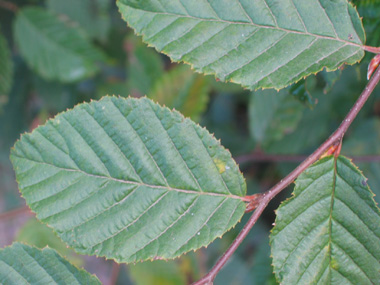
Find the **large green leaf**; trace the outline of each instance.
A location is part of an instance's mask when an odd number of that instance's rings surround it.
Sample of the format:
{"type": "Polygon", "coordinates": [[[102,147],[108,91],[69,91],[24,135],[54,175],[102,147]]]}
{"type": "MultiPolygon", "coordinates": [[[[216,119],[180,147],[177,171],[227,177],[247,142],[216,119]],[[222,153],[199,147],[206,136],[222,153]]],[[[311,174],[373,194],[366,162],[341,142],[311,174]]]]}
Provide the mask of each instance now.
{"type": "Polygon", "coordinates": [[[107,40],[107,37],[111,24],[110,14],[108,12],[111,2],[107,0],[83,0],[79,1],[75,0],[67,0],[63,1],[59,0],[48,0],[47,3],[48,8],[53,11],[60,14],[65,14],[72,20],[80,24],[81,27],[92,37],[104,42],[107,40]]]}
{"type": "Polygon", "coordinates": [[[7,98],[6,96],[10,91],[12,85],[13,79],[13,63],[11,59],[11,54],[7,44],[6,40],[0,32],[0,67],[1,65],[0,72],[0,107],[5,103],[7,98]]]}
{"type": "Polygon", "coordinates": [[[106,97],[100,101],[77,106],[72,110],[61,114],[34,130],[32,134],[24,134],[11,151],[11,158],[22,195],[40,220],[51,226],[63,240],[80,253],[101,255],[121,262],[133,262],[148,259],[160,259],[173,258],[185,252],[205,246],[235,225],[244,213],[245,205],[241,198],[246,195],[246,185],[243,177],[228,151],[205,130],[177,112],[159,106],[148,99],[106,97]]]}
{"type": "Polygon", "coordinates": [[[70,285],[75,284],[101,284],[99,280],[94,276],[83,270],[77,268],[60,256],[55,250],[48,248],[42,250],[19,243],[15,243],[11,246],[0,250],[0,283],[3,284],[64,284],[70,285]]]}
{"type": "Polygon", "coordinates": [[[345,0],[260,0],[256,1],[242,0],[208,0],[181,1],[177,0],[118,0],[117,4],[123,17],[134,30],[143,36],[144,41],[166,54],[176,61],[183,61],[189,63],[198,71],[207,74],[215,74],[219,79],[238,83],[250,89],[273,87],[279,89],[308,75],[320,71],[325,67],[329,70],[335,69],[343,63],[353,64],[360,60],[364,54],[362,47],[365,40],[364,31],[359,17],[354,7],[345,0]]]}
{"type": "Polygon", "coordinates": [[[28,64],[40,75],[46,79],[53,80],[58,80],[64,82],[71,82],[86,78],[95,74],[99,69],[95,62],[103,60],[103,54],[97,49],[77,30],[67,25],[55,15],[41,8],[32,7],[22,9],[18,12],[14,28],[15,36],[20,52],[25,58],[28,64]]]}
{"type": "Polygon", "coordinates": [[[283,284],[379,284],[380,276],[380,211],[373,199],[373,194],[367,184],[366,179],[351,161],[342,156],[335,158],[330,156],[317,162],[298,177],[293,197],[281,205],[277,212],[276,224],[271,235],[271,241],[274,269],[278,281],[283,284]]]}
{"type": "Polygon", "coordinates": [[[189,117],[193,120],[198,121],[202,112],[205,110],[208,102],[210,87],[208,79],[201,75],[194,73],[188,66],[180,65],[167,72],[158,80],[156,82],[149,94],[149,98],[150,98],[159,103],[175,109],[181,112],[184,116],[189,117]]]}

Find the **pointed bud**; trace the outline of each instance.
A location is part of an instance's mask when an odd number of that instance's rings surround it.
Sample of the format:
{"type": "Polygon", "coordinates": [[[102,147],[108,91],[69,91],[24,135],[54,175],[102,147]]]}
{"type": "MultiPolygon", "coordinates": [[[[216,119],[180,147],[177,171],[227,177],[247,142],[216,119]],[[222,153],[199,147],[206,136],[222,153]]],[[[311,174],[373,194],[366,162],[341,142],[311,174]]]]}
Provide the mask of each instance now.
{"type": "Polygon", "coordinates": [[[380,63],[380,54],[377,54],[371,61],[368,67],[367,78],[368,81],[371,77],[373,73],[379,65],[380,63]]]}

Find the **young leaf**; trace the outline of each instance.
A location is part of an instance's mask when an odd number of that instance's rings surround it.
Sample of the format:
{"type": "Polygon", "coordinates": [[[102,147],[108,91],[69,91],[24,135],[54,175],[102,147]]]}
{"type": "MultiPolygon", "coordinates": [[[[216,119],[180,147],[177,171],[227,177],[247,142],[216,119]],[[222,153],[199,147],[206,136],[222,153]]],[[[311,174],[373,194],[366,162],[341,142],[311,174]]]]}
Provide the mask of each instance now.
{"type": "Polygon", "coordinates": [[[276,224],[272,231],[271,240],[274,269],[278,281],[282,284],[377,284],[380,279],[380,211],[373,199],[373,194],[367,184],[366,179],[353,163],[343,156],[336,158],[330,156],[320,160],[310,167],[298,177],[293,197],[281,205],[277,212],[276,224]]]}
{"type": "Polygon", "coordinates": [[[310,74],[318,72],[325,67],[332,71],[344,63],[353,64],[360,60],[364,54],[362,47],[365,40],[364,31],[359,17],[354,7],[345,0],[311,0],[307,1],[275,0],[267,1],[263,0],[253,1],[244,0],[232,1],[227,0],[215,1],[193,0],[195,1],[118,0],[117,4],[123,17],[137,33],[143,35],[144,41],[153,46],[159,51],[169,55],[175,61],[182,61],[190,64],[198,71],[207,74],[215,74],[220,80],[238,83],[250,89],[267,88],[282,88],[310,74]]]}
{"type": "Polygon", "coordinates": [[[0,72],[0,108],[3,103],[4,97],[2,96],[8,95],[12,86],[13,78],[13,63],[11,59],[11,54],[7,44],[6,40],[2,34],[0,32],[0,67],[1,65],[0,72]]]}
{"type": "Polygon", "coordinates": [[[55,250],[48,248],[42,250],[19,243],[15,243],[11,246],[0,250],[0,283],[3,284],[101,284],[97,277],[92,275],[85,271],[77,268],[59,255],[55,250]]]}
{"type": "Polygon", "coordinates": [[[201,114],[205,109],[207,105],[210,86],[208,81],[205,77],[195,73],[187,66],[183,65],[180,65],[166,73],[157,81],[149,95],[150,98],[159,103],[175,109],[181,112],[184,116],[189,117],[194,121],[198,121],[201,114]]]}
{"type": "Polygon", "coordinates": [[[41,221],[50,225],[63,240],[80,253],[113,258],[119,262],[133,262],[142,260],[174,258],[186,252],[205,246],[231,228],[239,221],[245,210],[245,204],[241,198],[246,195],[246,185],[243,177],[231,156],[208,132],[177,112],[159,106],[148,99],[106,97],[100,101],[79,105],[73,109],[57,116],[29,134],[23,135],[10,152],[20,190],[27,203],[41,221]]]}
{"type": "Polygon", "coordinates": [[[68,26],[63,22],[59,20],[57,16],[41,8],[33,7],[21,9],[17,14],[15,22],[14,31],[16,40],[21,53],[29,65],[40,75],[44,78],[50,80],[58,80],[62,82],[71,82],[80,80],[94,75],[98,70],[96,62],[104,59],[104,55],[89,42],[83,35],[73,28],[68,26]]]}

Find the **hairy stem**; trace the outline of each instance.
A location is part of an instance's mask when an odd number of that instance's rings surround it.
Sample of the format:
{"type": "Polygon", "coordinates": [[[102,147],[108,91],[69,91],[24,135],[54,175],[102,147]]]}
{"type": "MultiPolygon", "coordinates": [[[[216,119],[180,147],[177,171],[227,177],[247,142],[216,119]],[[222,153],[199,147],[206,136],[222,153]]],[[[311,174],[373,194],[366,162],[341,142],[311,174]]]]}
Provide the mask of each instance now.
{"type": "Polygon", "coordinates": [[[312,164],[320,158],[331,146],[341,142],[345,133],[369,97],[380,80],[380,67],[378,67],[375,73],[341,124],[335,132],[315,151],[308,157],[295,169],[281,181],[262,195],[260,202],[247,223],[227,250],[210,271],[201,279],[193,285],[209,284],[213,284],[213,281],[218,273],[236,250],[248,234],[264,210],[272,199],[279,193],[289,185],[304,171],[312,164]]]}
{"type": "Polygon", "coordinates": [[[18,6],[13,3],[8,1],[0,0],[0,7],[4,8],[5,9],[9,10],[16,13],[18,10],[18,6]]]}

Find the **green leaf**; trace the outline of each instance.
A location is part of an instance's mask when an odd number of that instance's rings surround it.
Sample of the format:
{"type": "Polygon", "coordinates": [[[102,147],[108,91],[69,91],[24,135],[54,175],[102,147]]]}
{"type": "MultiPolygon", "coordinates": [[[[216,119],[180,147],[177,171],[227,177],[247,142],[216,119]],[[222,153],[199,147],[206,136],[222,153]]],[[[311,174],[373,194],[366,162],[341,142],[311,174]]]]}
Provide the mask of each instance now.
{"type": "Polygon", "coordinates": [[[19,243],[15,243],[11,246],[0,250],[0,283],[3,284],[84,284],[101,284],[97,277],[92,275],[85,271],[77,268],[60,256],[55,250],[48,248],[42,250],[19,243]]]}
{"type": "Polygon", "coordinates": [[[352,5],[345,0],[311,0],[307,1],[275,0],[267,1],[263,0],[253,1],[245,0],[231,1],[227,0],[215,1],[193,0],[195,1],[118,0],[117,4],[123,17],[136,32],[142,35],[145,42],[171,57],[175,61],[181,61],[191,64],[196,71],[211,74],[224,81],[232,81],[250,89],[267,88],[282,88],[310,74],[318,72],[325,67],[332,71],[344,63],[353,64],[359,61],[364,55],[362,48],[365,40],[364,31],[358,13],[352,5]]]}
{"type": "Polygon", "coordinates": [[[13,83],[13,62],[11,58],[11,53],[8,47],[6,40],[2,34],[0,32],[0,67],[1,65],[0,72],[0,107],[5,103],[7,102],[7,96],[10,91],[11,88],[13,83]]]}
{"type": "Polygon", "coordinates": [[[100,101],[79,105],[72,110],[59,115],[31,133],[23,135],[11,152],[11,160],[14,166],[21,193],[32,210],[37,213],[37,218],[51,226],[60,238],[80,253],[103,256],[122,262],[133,262],[142,260],[174,258],[186,252],[205,246],[231,228],[239,221],[245,210],[245,203],[240,199],[247,194],[245,181],[229,152],[205,130],[177,112],[159,106],[148,99],[106,97],[100,101]]]}
{"type": "Polygon", "coordinates": [[[127,85],[130,90],[130,94],[137,96],[144,96],[150,93],[150,91],[155,82],[161,77],[164,71],[164,64],[162,59],[160,55],[154,50],[148,47],[142,43],[140,39],[133,35],[127,39],[126,44],[128,52],[128,65],[127,70],[128,78],[127,85]]]}
{"type": "Polygon", "coordinates": [[[55,15],[41,8],[35,7],[30,7],[19,10],[15,21],[14,32],[17,43],[21,53],[31,68],[44,78],[50,80],[57,80],[63,82],[72,82],[87,78],[95,74],[99,69],[96,64],[97,61],[102,61],[104,58],[103,54],[97,49],[77,30],[67,25],[63,22],[55,15]]]}
{"type": "Polygon", "coordinates": [[[336,158],[330,156],[317,162],[298,177],[293,197],[282,204],[277,211],[276,224],[272,231],[271,241],[274,270],[278,281],[282,284],[378,284],[380,277],[380,211],[373,199],[373,194],[367,184],[366,179],[353,163],[343,156],[336,158]]]}
{"type": "Polygon", "coordinates": [[[87,33],[91,37],[99,40],[103,42],[107,41],[107,36],[110,29],[111,25],[110,15],[108,11],[110,7],[111,2],[107,0],[83,0],[79,1],[75,0],[67,0],[63,1],[59,0],[48,0],[47,3],[48,9],[57,13],[66,15],[72,20],[78,23],[87,33]]]}
{"type": "Polygon", "coordinates": [[[304,108],[302,104],[298,101],[285,90],[278,92],[274,90],[262,90],[251,94],[249,106],[249,119],[251,135],[255,140],[264,144],[279,140],[286,134],[294,131],[301,120],[304,108]]]}
{"type": "Polygon", "coordinates": [[[195,121],[199,121],[201,115],[205,110],[208,102],[208,98],[210,87],[208,80],[204,76],[194,73],[188,66],[181,65],[172,69],[161,77],[156,83],[149,94],[149,97],[155,101],[170,108],[174,108],[179,111],[185,116],[190,118],[195,121]]]}

